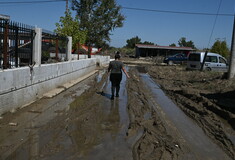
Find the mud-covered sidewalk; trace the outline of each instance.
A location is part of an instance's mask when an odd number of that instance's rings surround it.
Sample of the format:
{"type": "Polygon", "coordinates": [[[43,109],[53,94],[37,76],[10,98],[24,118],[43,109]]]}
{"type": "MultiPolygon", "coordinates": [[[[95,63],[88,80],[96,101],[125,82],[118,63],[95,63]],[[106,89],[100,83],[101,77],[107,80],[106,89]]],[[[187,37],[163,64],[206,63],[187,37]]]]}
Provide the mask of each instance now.
{"type": "MultiPolygon", "coordinates": [[[[165,160],[208,159],[234,159],[234,145],[228,135],[233,136],[234,130],[229,122],[227,123],[215,116],[213,112],[203,107],[193,109],[194,105],[187,108],[182,107],[184,101],[182,97],[179,102],[177,100],[179,88],[171,90],[173,85],[179,82],[178,80],[165,83],[164,78],[170,71],[157,66],[140,64],[142,66],[129,66],[128,68],[131,78],[127,80],[124,75],[121,85],[120,97],[110,101],[110,84],[107,73],[103,69],[97,74],[65,91],[57,96],[50,99],[42,99],[14,113],[8,113],[2,116],[0,123],[0,159],[50,159],[99,160],[156,160],[161,159],[165,160]],[[174,111],[170,114],[166,111],[156,96],[153,89],[164,89],[166,92],[184,112],[182,114],[186,113],[191,119],[192,126],[200,126],[198,130],[203,129],[198,139],[191,139],[186,136],[191,131],[189,127],[187,134],[183,132],[186,130],[180,128],[174,120],[174,111]],[[209,146],[203,146],[208,141],[209,146]],[[149,86],[150,80],[153,85],[149,86]],[[199,147],[192,142],[198,143],[199,147]],[[202,137],[206,139],[199,139],[202,137]]],[[[204,104],[203,98],[201,99],[194,98],[201,102],[197,102],[204,104]]],[[[234,115],[230,111],[226,110],[229,114],[234,115]]]]}

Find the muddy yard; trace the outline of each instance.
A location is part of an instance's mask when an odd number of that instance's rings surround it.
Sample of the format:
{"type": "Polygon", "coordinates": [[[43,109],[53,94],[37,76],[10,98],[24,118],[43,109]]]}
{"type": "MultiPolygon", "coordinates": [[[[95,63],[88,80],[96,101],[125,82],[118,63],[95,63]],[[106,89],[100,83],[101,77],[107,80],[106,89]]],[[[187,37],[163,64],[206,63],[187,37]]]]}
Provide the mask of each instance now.
{"type": "Polygon", "coordinates": [[[104,160],[178,160],[183,160],[192,159],[199,160],[203,159],[207,160],[234,159],[235,155],[235,150],[234,146],[235,140],[235,82],[224,79],[222,73],[208,72],[186,71],[184,67],[180,66],[165,66],[157,65],[149,61],[139,61],[127,59],[128,71],[131,77],[130,79],[123,78],[121,85],[120,97],[110,101],[110,84],[107,74],[104,69],[100,69],[100,74],[92,76],[88,80],[69,89],[57,96],[51,99],[42,99],[27,107],[13,113],[8,113],[2,116],[0,120],[0,159],[39,159],[104,160]],[[174,103],[169,102],[168,111],[164,109],[164,105],[159,103],[158,94],[163,91],[172,99],[174,103]],[[82,95],[78,94],[82,87],[84,91],[82,95]],[[50,115],[47,119],[41,114],[50,115]],[[11,125],[13,122],[18,124],[15,126],[11,125]],[[191,134],[197,137],[191,139],[191,134]],[[188,128],[184,125],[192,125],[188,128]]]}

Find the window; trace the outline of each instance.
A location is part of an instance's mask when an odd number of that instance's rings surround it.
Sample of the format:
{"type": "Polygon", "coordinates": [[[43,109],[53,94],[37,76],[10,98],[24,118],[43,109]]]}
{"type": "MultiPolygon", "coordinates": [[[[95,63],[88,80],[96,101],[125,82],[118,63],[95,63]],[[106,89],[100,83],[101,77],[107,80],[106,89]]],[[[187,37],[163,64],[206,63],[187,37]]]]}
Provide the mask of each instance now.
{"type": "Polygon", "coordinates": [[[207,56],[205,61],[208,62],[217,63],[218,62],[217,57],[218,56],[207,56]]]}
{"type": "Polygon", "coordinates": [[[189,61],[200,61],[200,54],[190,54],[189,57],[189,61]]]}
{"type": "Polygon", "coordinates": [[[225,59],[221,57],[219,57],[219,63],[223,63],[226,64],[227,63],[225,59]]]}

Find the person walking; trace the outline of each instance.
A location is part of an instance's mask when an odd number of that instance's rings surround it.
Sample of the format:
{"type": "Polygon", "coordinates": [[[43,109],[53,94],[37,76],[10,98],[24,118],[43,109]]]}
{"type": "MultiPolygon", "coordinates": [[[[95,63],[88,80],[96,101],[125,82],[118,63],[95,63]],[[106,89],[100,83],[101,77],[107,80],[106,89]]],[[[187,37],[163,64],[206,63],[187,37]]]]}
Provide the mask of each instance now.
{"type": "Polygon", "coordinates": [[[124,69],[124,65],[122,61],[120,61],[120,54],[116,54],[115,56],[115,60],[110,62],[108,69],[108,73],[109,72],[111,71],[110,75],[111,87],[112,96],[111,97],[112,101],[114,98],[114,94],[116,89],[116,97],[119,97],[120,83],[122,79],[122,70],[128,78],[130,78],[125,68],[124,69]]]}

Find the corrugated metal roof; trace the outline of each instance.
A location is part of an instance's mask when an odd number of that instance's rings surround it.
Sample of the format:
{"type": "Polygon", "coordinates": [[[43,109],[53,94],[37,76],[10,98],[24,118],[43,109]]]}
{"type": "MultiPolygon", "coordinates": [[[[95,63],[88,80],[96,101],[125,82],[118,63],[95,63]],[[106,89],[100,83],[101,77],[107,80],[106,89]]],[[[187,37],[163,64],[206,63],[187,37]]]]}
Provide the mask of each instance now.
{"type": "Polygon", "coordinates": [[[186,50],[190,51],[195,50],[193,48],[189,47],[179,47],[165,46],[150,45],[142,44],[136,44],[136,47],[140,48],[144,48],[157,49],[162,49],[177,50],[186,50]]]}

